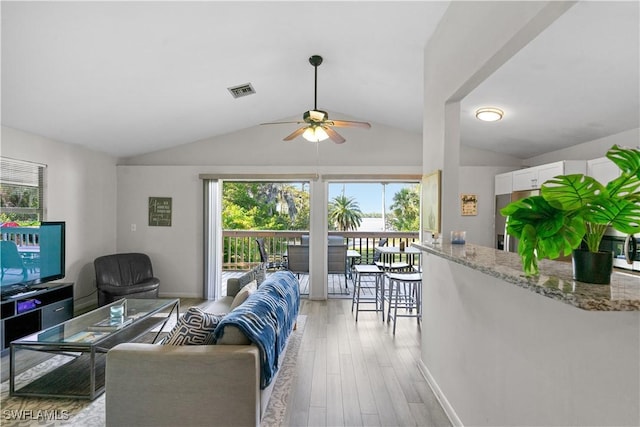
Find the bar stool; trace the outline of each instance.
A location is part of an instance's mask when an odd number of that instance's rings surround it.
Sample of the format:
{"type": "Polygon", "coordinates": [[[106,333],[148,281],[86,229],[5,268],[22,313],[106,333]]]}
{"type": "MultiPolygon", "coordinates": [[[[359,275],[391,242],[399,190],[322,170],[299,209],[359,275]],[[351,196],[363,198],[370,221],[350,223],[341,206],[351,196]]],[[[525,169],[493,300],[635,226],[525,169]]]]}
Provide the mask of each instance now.
{"type": "Polygon", "coordinates": [[[382,319],[384,322],[384,307],[382,303],[382,295],[380,291],[382,270],[375,265],[357,264],[352,268],[355,275],[354,282],[354,287],[352,301],[352,313],[356,307],[356,315],[355,320],[358,321],[358,313],[361,311],[369,311],[382,312],[382,319]],[[374,290],[374,296],[362,296],[361,292],[363,289],[374,290]],[[366,281],[363,286],[362,279],[363,276],[374,277],[374,283],[372,286],[370,281],[366,281]],[[375,308],[363,309],[360,308],[360,304],[375,304],[375,308]]]}
{"type": "Polygon", "coordinates": [[[421,273],[398,273],[386,272],[386,277],[389,281],[389,288],[387,322],[393,317],[393,333],[395,336],[396,328],[396,322],[398,317],[416,317],[419,324],[421,320],[421,306],[422,278],[421,273]],[[404,309],[405,313],[398,314],[398,308],[404,309]],[[393,307],[393,316],[391,312],[393,307]]]}

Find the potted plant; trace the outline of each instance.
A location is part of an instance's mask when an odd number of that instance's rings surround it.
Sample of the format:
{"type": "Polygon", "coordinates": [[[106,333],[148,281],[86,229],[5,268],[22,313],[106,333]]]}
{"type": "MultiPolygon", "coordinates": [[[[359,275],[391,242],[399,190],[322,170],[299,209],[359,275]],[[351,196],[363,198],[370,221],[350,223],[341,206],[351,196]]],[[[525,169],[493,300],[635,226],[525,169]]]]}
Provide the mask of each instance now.
{"type": "Polygon", "coordinates": [[[614,145],[607,153],[607,157],[621,169],[620,176],[604,185],[593,178],[582,174],[559,175],[543,183],[540,195],[526,198],[511,203],[501,210],[501,214],[507,217],[507,233],[519,239],[518,250],[526,276],[539,274],[538,259],[552,259],[573,254],[574,279],[592,283],[609,283],[612,266],[612,252],[598,254],[601,241],[608,226],[628,235],[640,232],[640,149],[624,148],[614,145]],[[586,256],[586,266],[592,268],[585,272],[580,271],[580,260],[586,256]],[[579,249],[584,241],[585,251],[579,249]],[[604,260],[597,261],[598,256],[604,260]]]}

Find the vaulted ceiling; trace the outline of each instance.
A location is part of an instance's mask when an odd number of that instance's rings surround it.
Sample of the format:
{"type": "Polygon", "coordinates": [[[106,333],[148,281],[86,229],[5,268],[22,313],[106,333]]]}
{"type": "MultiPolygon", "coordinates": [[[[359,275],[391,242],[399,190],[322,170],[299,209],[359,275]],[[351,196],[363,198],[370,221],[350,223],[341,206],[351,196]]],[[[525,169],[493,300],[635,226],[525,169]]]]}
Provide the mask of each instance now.
{"type": "MultiPolygon", "coordinates": [[[[449,6],[447,2],[2,2],[2,124],[61,141],[79,144],[120,157],[146,153],[244,129],[265,122],[299,117],[313,106],[313,68],[307,59],[315,53],[325,58],[318,70],[318,107],[332,112],[332,118],[346,117],[386,125],[417,133],[422,132],[423,48],[449,6]],[[256,94],[234,99],[226,88],[251,82],[256,94]]],[[[523,158],[602,137],[640,126],[639,43],[640,24],[638,2],[579,2],[462,101],[462,144],[504,153],[523,158]],[[506,110],[502,122],[483,125],[472,116],[477,106],[496,105],[506,110]]]]}

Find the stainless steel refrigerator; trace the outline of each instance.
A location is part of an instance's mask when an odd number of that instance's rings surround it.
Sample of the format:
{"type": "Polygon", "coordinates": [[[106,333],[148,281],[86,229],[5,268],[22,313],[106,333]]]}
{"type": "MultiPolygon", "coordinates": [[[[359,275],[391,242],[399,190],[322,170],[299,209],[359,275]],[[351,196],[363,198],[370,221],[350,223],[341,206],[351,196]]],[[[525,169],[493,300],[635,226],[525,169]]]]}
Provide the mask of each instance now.
{"type": "Polygon", "coordinates": [[[517,247],[518,243],[516,238],[507,235],[506,230],[506,218],[500,214],[500,210],[513,201],[540,194],[538,190],[528,190],[524,191],[518,191],[510,194],[496,195],[495,208],[495,249],[513,252],[517,252],[517,247]]]}

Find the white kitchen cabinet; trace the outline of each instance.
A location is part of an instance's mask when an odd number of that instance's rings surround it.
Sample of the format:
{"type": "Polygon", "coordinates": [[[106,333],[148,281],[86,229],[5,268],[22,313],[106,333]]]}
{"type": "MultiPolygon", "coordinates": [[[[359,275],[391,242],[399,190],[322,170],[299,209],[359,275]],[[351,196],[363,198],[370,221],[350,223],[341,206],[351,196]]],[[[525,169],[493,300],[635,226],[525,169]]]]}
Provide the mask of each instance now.
{"type": "Polygon", "coordinates": [[[518,191],[535,189],[539,189],[544,182],[558,175],[565,175],[581,173],[586,174],[586,161],[579,160],[577,161],[561,161],[520,170],[513,172],[513,191],[518,191]]]}
{"type": "Polygon", "coordinates": [[[536,168],[528,168],[513,172],[513,191],[518,191],[534,189],[538,188],[538,174],[536,168]]]}
{"type": "Polygon", "coordinates": [[[507,194],[511,194],[513,190],[512,177],[513,173],[511,172],[499,174],[495,176],[495,195],[507,194]]]}
{"type": "Polygon", "coordinates": [[[606,157],[595,159],[587,161],[587,175],[593,177],[599,182],[604,185],[611,181],[619,176],[621,172],[617,165],[606,157]]]}

